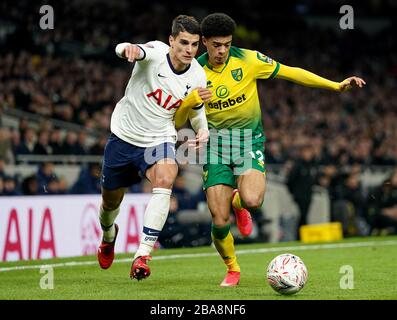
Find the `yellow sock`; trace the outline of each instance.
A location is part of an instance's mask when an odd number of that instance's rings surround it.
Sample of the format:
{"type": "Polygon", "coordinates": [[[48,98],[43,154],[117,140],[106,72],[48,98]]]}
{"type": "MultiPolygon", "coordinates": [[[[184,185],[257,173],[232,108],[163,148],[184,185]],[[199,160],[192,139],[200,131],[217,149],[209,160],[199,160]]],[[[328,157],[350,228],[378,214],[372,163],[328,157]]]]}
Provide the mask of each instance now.
{"type": "Polygon", "coordinates": [[[228,271],[235,271],[240,272],[240,267],[237,262],[237,258],[235,254],[234,243],[234,239],[230,231],[230,224],[222,228],[218,228],[213,225],[212,228],[212,239],[217,250],[224,262],[227,267],[228,271]]]}
{"type": "Polygon", "coordinates": [[[232,202],[232,206],[237,209],[240,210],[244,207],[243,206],[239,193],[240,192],[237,192],[234,197],[232,202]]]}

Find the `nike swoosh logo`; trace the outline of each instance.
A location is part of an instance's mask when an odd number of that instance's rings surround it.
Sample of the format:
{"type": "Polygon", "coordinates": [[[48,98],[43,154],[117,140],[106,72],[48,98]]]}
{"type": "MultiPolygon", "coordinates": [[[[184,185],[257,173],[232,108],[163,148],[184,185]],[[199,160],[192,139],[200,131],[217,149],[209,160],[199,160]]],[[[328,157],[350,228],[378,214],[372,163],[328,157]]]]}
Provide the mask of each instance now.
{"type": "Polygon", "coordinates": [[[157,235],[160,233],[157,231],[153,231],[149,230],[146,232],[150,235],[157,235]]]}
{"type": "Polygon", "coordinates": [[[163,75],[159,73],[158,73],[158,77],[166,78],[167,77],[163,75]]]}

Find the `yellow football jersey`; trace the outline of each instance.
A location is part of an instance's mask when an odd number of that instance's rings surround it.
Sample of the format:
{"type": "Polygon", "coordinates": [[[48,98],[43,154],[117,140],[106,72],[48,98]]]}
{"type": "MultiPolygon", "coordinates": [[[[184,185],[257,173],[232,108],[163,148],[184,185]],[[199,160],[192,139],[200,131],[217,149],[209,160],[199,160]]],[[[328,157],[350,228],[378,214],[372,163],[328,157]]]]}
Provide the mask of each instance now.
{"type": "Polygon", "coordinates": [[[204,69],[207,77],[207,87],[213,91],[213,96],[210,102],[206,103],[206,113],[209,125],[209,128],[223,129],[244,128],[255,130],[256,129],[262,129],[261,112],[256,81],[258,79],[266,79],[275,77],[279,69],[279,63],[259,52],[235,47],[231,47],[228,58],[225,64],[217,68],[212,67],[208,62],[208,55],[206,52],[197,59],[204,69]]]}

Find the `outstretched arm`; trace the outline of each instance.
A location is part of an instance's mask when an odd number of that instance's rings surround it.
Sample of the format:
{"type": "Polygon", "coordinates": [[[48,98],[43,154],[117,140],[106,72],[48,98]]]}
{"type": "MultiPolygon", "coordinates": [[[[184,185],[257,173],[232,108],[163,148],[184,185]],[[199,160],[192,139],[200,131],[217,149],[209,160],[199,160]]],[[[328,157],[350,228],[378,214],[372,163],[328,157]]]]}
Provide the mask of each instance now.
{"type": "Polygon", "coordinates": [[[293,67],[288,66],[280,64],[280,67],[276,77],[294,82],[298,84],[310,87],[319,88],[343,92],[350,89],[351,87],[356,86],[361,87],[366,84],[364,80],[356,76],[350,77],[346,79],[341,82],[335,82],[324,78],[301,68],[293,67]]]}
{"type": "Polygon", "coordinates": [[[127,60],[132,63],[136,60],[139,60],[144,58],[145,54],[143,50],[137,45],[126,42],[125,43],[121,43],[116,46],[115,51],[117,55],[121,58],[129,59],[127,60]]]}

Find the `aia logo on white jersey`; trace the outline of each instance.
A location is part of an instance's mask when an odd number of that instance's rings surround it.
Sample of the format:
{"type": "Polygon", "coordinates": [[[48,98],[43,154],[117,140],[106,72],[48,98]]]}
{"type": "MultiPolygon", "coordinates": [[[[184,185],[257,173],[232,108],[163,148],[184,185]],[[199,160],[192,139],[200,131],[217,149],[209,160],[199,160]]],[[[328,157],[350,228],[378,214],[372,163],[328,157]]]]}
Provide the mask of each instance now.
{"type": "Polygon", "coordinates": [[[150,100],[150,98],[154,98],[159,106],[160,106],[167,110],[170,110],[174,108],[178,108],[181,104],[182,103],[182,99],[178,99],[177,101],[172,103],[171,100],[175,101],[176,99],[171,95],[164,96],[165,99],[163,99],[163,93],[162,89],[158,89],[146,95],[150,100]]]}

